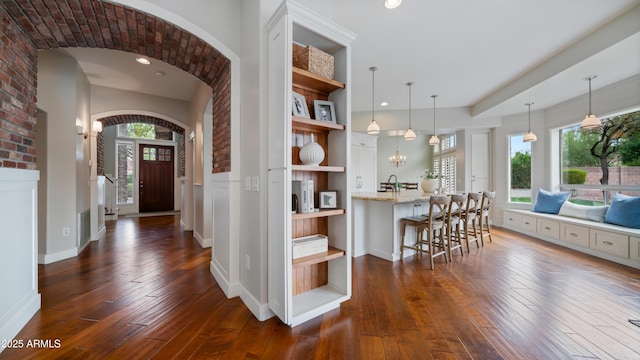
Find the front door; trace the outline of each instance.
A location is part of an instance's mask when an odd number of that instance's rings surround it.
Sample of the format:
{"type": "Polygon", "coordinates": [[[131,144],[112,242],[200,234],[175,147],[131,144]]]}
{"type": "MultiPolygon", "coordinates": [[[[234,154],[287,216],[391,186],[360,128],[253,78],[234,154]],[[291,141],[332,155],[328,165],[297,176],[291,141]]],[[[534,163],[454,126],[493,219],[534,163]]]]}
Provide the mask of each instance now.
{"type": "Polygon", "coordinates": [[[141,144],[139,147],[139,166],[140,170],[139,183],[139,212],[170,211],[174,210],[174,159],[172,146],[165,146],[141,144]]]}

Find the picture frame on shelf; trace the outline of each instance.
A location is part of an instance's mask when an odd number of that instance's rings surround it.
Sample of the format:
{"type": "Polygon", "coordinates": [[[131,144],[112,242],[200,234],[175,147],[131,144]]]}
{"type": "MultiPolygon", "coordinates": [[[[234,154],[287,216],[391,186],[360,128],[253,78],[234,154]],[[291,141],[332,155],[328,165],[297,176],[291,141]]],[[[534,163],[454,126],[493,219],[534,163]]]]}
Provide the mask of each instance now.
{"type": "Polygon", "coordinates": [[[292,114],[295,116],[305,118],[310,118],[309,110],[306,101],[305,97],[301,94],[292,91],[292,114]]]}
{"type": "Polygon", "coordinates": [[[319,208],[322,209],[336,209],[337,207],[337,191],[333,190],[328,190],[324,191],[319,191],[319,208]]]}
{"type": "Polygon", "coordinates": [[[318,100],[314,100],[315,120],[333,122],[331,123],[336,123],[336,119],[334,103],[332,101],[318,100]]]}

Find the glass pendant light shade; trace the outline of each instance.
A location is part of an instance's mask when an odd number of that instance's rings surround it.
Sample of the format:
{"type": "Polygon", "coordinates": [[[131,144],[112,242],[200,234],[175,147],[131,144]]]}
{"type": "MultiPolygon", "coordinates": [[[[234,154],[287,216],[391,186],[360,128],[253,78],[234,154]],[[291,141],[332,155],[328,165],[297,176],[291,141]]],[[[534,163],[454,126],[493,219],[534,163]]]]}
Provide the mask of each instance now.
{"type": "Polygon", "coordinates": [[[588,114],[582,121],[580,127],[584,129],[592,129],[600,127],[601,123],[599,118],[592,114],[588,114]]]}
{"type": "Polygon", "coordinates": [[[525,136],[524,135],[523,142],[533,142],[537,141],[537,137],[533,132],[529,130],[525,136]]]}
{"type": "Polygon", "coordinates": [[[529,102],[531,103],[524,104],[529,107],[528,108],[528,119],[529,129],[527,133],[523,138],[523,142],[533,142],[537,141],[537,137],[531,130],[531,123],[530,108],[533,103],[534,102],[529,102]]]}
{"type": "Polygon", "coordinates": [[[412,128],[411,113],[411,86],[415,83],[411,82],[406,83],[409,89],[409,127],[407,131],[404,136],[405,141],[410,141],[415,140],[416,136],[416,134],[412,128]]]}
{"type": "Polygon", "coordinates": [[[435,94],[431,96],[433,99],[434,106],[433,107],[433,114],[434,112],[433,119],[433,134],[429,141],[429,145],[433,145],[433,146],[441,144],[440,143],[440,139],[437,137],[436,132],[436,114],[435,110],[436,106],[435,104],[437,96],[439,95],[435,94]]]}
{"type": "Polygon", "coordinates": [[[404,135],[405,142],[406,141],[408,141],[415,140],[416,136],[416,134],[410,127],[404,135]]]}
{"type": "Polygon", "coordinates": [[[375,96],[375,79],[374,74],[377,69],[378,68],[374,66],[369,68],[372,74],[372,119],[367,128],[367,133],[370,134],[374,135],[379,133],[380,131],[380,127],[375,120],[374,116],[375,96]]]}
{"type": "Polygon", "coordinates": [[[367,129],[367,133],[372,135],[379,134],[380,130],[380,128],[376,121],[374,120],[372,120],[368,126],[367,129]]]}
{"type": "Polygon", "coordinates": [[[589,81],[589,113],[582,121],[580,125],[581,129],[592,129],[600,127],[601,123],[599,118],[594,115],[591,110],[591,80],[595,79],[598,75],[593,75],[583,79],[589,81]]]}

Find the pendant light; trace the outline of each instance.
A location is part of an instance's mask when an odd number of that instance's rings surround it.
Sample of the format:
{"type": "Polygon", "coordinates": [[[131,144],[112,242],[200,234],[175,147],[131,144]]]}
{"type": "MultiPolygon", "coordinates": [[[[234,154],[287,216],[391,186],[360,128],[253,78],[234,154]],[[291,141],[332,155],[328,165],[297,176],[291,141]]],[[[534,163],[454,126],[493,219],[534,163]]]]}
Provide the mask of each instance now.
{"type": "Polygon", "coordinates": [[[583,79],[589,81],[589,113],[582,121],[580,127],[583,129],[592,129],[600,127],[601,123],[599,118],[592,114],[591,105],[591,80],[597,78],[596,74],[583,79]]]}
{"type": "Polygon", "coordinates": [[[389,159],[389,163],[391,166],[395,166],[397,168],[401,166],[406,164],[407,160],[406,156],[402,155],[399,155],[398,144],[398,135],[396,135],[396,150],[395,155],[392,155],[389,159]]]}
{"type": "Polygon", "coordinates": [[[377,134],[380,132],[380,128],[376,121],[375,120],[374,116],[375,96],[375,79],[374,75],[376,70],[378,68],[374,66],[369,68],[372,74],[372,118],[367,128],[367,133],[370,134],[377,134]]]}
{"type": "Polygon", "coordinates": [[[528,119],[529,129],[527,133],[523,138],[523,142],[533,142],[537,141],[537,137],[531,130],[531,123],[530,108],[533,103],[534,102],[529,102],[531,103],[527,103],[524,105],[528,106],[528,119]]]}
{"type": "Polygon", "coordinates": [[[433,106],[433,110],[434,114],[433,119],[433,134],[429,141],[429,145],[431,145],[435,146],[440,144],[440,140],[436,135],[436,114],[435,110],[436,108],[435,102],[438,95],[434,94],[435,95],[432,95],[434,105],[433,106]]]}
{"type": "Polygon", "coordinates": [[[384,2],[384,6],[388,9],[394,9],[398,7],[402,2],[402,0],[385,0],[384,2]]]}
{"type": "Polygon", "coordinates": [[[409,127],[407,131],[404,136],[405,141],[410,141],[415,140],[416,136],[415,132],[412,128],[411,113],[411,86],[415,83],[411,82],[406,83],[409,89],[409,127]]]}

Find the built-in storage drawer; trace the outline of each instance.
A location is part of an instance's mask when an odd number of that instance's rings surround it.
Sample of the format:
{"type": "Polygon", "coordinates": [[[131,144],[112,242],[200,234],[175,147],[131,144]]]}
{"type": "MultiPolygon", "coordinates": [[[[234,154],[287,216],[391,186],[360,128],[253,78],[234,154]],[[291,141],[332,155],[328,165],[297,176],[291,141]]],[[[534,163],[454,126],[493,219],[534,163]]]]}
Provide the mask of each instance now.
{"type": "Polygon", "coordinates": [[[537,230],[538,234],[550,237],[554,239],[559,239],[559,229],[560,225],[558,222],[544,219],[537,219],[537,230]]]}
{"type": "Polygon", "coordinates": [[[560,226],[560,239],[571,243],[585,247],[589,248],[589,228],[573,225],[561,223],[560,226]]]}
{"type": "Polygon", "coordinates": [[[630,238],[629,236],[630,245],[629,247],[630,251],[629,255],[630,259],[637,261],[640,261],[640,237],[635,237],[631,236],[630,238]]]}
{"type": "Polygon", "coordinates": [[[536,217],[530,216],[505,211],[503,214],[503,223],[505,227],[510,228],[516,230],[523,230],[535,233],[537,229],[536,226],[536,217]]]}
{"type": "Polygon", "coordinates": [[[506,228],[507,227],[512,228],[512,229],[516,227],[520,227],[520,219],[521,219],[520,215],[517,215],[513,213],[506,211],[502,214],[502,222],[506,228]]]}
{"type": "Polygon", "coordinates": [[[524,230],[532,232],[536,232],[537,228],[536,224],[537,224],[536,220],[537,220],[535,217],[523,215],[521,217],[520,229],[521,228],[524,230]]]}
{"type": "Polygon", "coordinates": [[[629,236],[594,229],[590,229],[590,248],[594,249],[625,258],[629,258],[629,236]]]}
{"type": "Polygon", "coordinates": [[[519,228],[520,224],[521,216],[510,212],[505,211],[503,214],[503,223],[505,227],[510,228],[519,228]]]}

